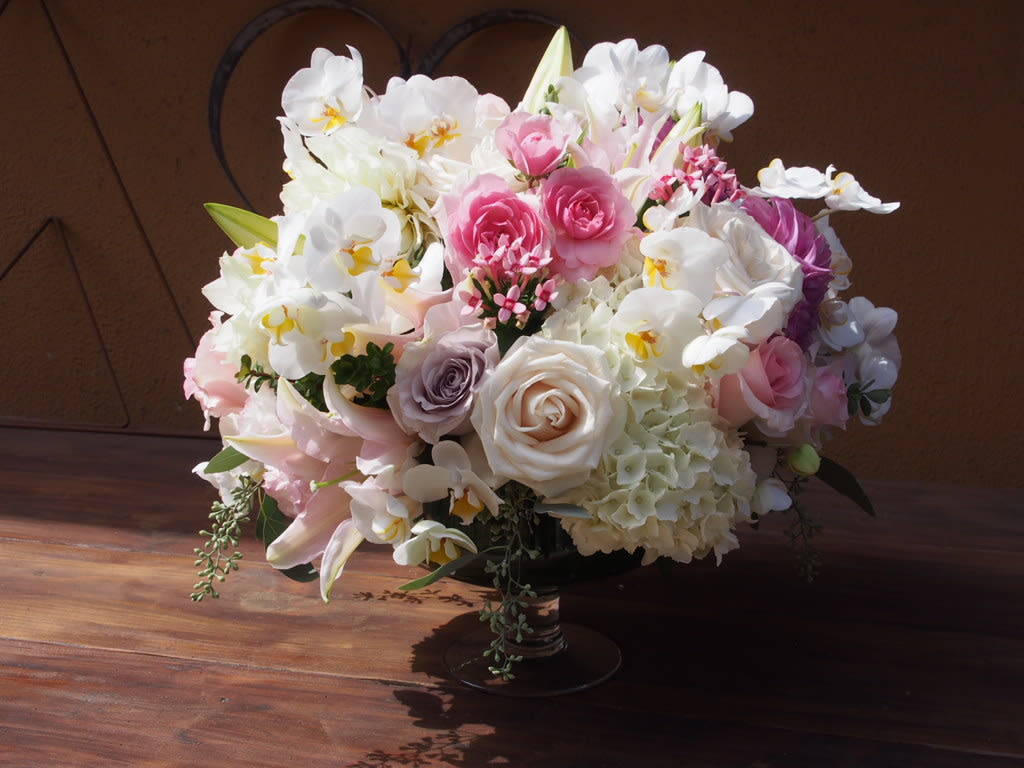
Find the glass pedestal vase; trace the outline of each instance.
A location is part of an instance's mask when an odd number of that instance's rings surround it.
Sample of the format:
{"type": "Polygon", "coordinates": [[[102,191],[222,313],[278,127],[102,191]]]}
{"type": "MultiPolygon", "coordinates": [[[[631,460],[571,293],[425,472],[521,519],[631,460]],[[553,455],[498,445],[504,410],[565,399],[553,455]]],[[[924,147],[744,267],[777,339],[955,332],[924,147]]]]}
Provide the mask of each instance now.
{"type": "Polygon", "coordinates": [[[605,635],[586,627],[560,621],[560,591],[557,585],[534,588],[537,596],[521,598],[527,625],[532,631],[522,635],[521,641],[510,637],[504,643],[506,653],[522,658],[512,665],[513,678],[507,679],[492,673],[493,659],[486,655],[496,637],[490,626],[484,626],[462,637],[449,647],[444,657],[445,665],[452,677],[473,688],[510,697],[546,697],[581,691],[604,682],[618,670],[621,663],[621,654],[617,645],[605,635]]]}

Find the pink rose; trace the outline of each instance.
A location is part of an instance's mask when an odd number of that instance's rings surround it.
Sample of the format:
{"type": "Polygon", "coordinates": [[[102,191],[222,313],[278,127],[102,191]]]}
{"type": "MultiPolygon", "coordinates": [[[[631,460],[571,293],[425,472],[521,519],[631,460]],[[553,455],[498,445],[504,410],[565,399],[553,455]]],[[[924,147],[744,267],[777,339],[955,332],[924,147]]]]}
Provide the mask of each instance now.
{"type": "Polygon", "coordinates": [[[565,156],[570,136],[550,115],[533,115],[523,112],[512,112],[496,130],[496,143],[499,150],[517,169],[527,176],[534,177],[546,176],[558,168],[565,156]]]}
{"type": "Polygon", "coordinates": [[[206,420],[205,428],[209,429],[211,417],[219,418],[242,410],[248,398],[248,393],[236,378],[240,361],[228,359],[224,353],[216,348],[215,341],[221,325],[219,312],[214,312],[209,316],[213,327],[204,334],[197,347],[195,357],[186,359],[183,365],[184,382],[183,387],[186,399],[192,397],[199,403],[203,410],[206,420]]]}
{"type": "Polygon", "coordinates": [[[798,344],[783,336],[776,336],[764,342],[751,352],[748,362],[739,373],[724,376],[720,383],[717,406],[719,413],[731,424],[740,426],[755,418],[756,424],[766,435],[782,436],[791,431],[807,407],[807,357],[798,344]]]}
{"type": "Polygon", "coordinates": [[[618,262],[622,246],[625,242],[636,219],[632,206],[616,185],[611,176],[597,167],[563,168],[555,171],[544,184],[542,192],[544,213],[555,230],[554,257],[553,270],[568,280],[592,279],[602,269],[618,262]]]}
{"type": "Polygon", "coordinates": [[[797,422],[795,432],[792,436],[821,447],[821,433],[824,428],[833,427],[844,429],[849,416],[847,391],[842,372],[842,363],[837,362],[826,367],[809,369],[808,406],[806,412],[797,422]]]}
{"type": "Polygon", "coordinates": [[[510,189],[505,181],[496,175],[485,174],[474,180],[461,195],[450,195],[443,200],[447,214],[447,246],[446,257],[450,271],[458,281],[468,270],[478,266],[488,269],[495,278],[513,277],[534,272],[547,264],[550,258],[545,227],[536,209],[510,189]]]}

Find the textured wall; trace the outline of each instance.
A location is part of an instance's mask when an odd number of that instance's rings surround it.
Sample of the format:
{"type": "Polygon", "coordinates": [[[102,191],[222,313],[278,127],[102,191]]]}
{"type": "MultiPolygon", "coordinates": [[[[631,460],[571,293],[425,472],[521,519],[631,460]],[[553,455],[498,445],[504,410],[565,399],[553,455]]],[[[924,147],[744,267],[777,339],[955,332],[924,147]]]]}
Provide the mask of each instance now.
{"type": "MultiPolygon", "coordinates": [[[[849,215],[834,222],[854,262],[854,290],[902,313],[898,331],[905,358],[894,409],[882,428],[853,427],[830,452],[866,477],[1023,486],[1020,398],[1022,334],[1016,282],[1022,277],[1018,217],[1022,135],[1021,16],[1014,1],[975,3],[968,15],[943,2],[828,4],[818,2],[686,4],[650,0],[629,16],[566,0],[522,0],[514,4],[563,19],[585,44],[633,36],[642,44],[662,42],[676,55],[703,48],[732,88],[749,93],[757,110],[723,154],[748,177],[777,155],[790,164],[849,168],[874,195],[904,203],[893,216],[849,215]]],[[[242,204],[214,157],[206,124],[211,74],[236,33],[275,0],[186,1],[10,0],[0,3],[0,190],[0,306],[5,313],[0,348],[6,374],[0,419],[147,431],[195,431],[203,423],[198,409],[180,397],[180,364],[206,326],[207,306],[198,289],[216,275],[216,259],[227,243],[200,208],[207,201],[242,204]]],[[[225,97],[223,122],[224,148],[243,188],[261,214],[276,213],[282,151],[275,119],[281,86],[319,44],[340,52],[350,42],[365,55],[368,84],[381,90],[400,59],[388,34],[350,12],[315,11],[282,22],[261,36],[239,63],[225,97]]],[[[457,47],[435,74],[462,74],[515,102],[551,30],[524,22],[484,32],[457,47]]],[[[468,16],[504,5],[495,1],[397,2],[366,5],[410,52],[414,66],[442,33],[468,16]]]]}

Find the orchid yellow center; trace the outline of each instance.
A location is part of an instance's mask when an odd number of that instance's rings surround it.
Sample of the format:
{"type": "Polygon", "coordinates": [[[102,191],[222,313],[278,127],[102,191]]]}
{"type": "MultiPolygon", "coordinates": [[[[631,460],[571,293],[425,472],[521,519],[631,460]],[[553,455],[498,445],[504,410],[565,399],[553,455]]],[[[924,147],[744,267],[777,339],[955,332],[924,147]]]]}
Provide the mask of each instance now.
{"type": "Polygon", "coordinates": [[[360,239],[351,239],[341,247],[340,251],[348,255],[352,264],[348,271],[352,275],[358,275],[376,267],[379,263],[371,246],[372,240],[360,239]]]}
{"type": "Polygon", "coordinates": [[[634,354],[639,360],[644,361],[648,360],[652,356],[657,357],[661,356],[661,340],[658,334],[651,330],[646,330],[635,333],[628,333],[625,338],[628,345],[634,354]]]}
{"type": "Polygon", "coordinates": [[[356,336],[352,333],[346,331],[343,339],[339,341],[331,343],[329,347],[331,356],[336,359],[352,352],[355,346],[356,336]]]}
{"type": "Polygon", "coordinates": [[[444,565],[453,560],[462,552],[456,547],[456,555],[449,555],[443,543],[440,543],[437,549],[431,549],[428,555],[428,560],[438,565],[444,565]]]}
{"type": "Polygon", "coordinates": [[[268,274],[268,270],[263,266],[274,259],[262,256],[255,250],[250,251],[243,251],[242,255],[250,262],[252,271],[254,275],[263,275],[268,274]]]}
{"type": "Polygon", "coordinates": [[[409,135],[405,143],[409,147],[415,150],[422,157],[429,149],[437,149],[462,136],[457,132],[458,124],[455,119],[447,115],[442,115],[434,118],[429,129],[422,133],[409,135]]]}
{"type": "Polygon", "coordinates": [[[324,105],[321,116],[313,121],[318,123],[323,122],[327,123],[323,127],[324,132],[330,132],[347,123],[347,119],[340,111],[333,107],[328,105],[324,105]]]}
{"type": "Polygon", "coordinates": [[[452,502],[451,513],[455,515],[461,519],[463,523],[467,525],[471,523],[478,513],[484,509],[484,504],[468,492],[452,502]]]}
{"type": "Polygon", "coordinates": [[[390,270],[384,271],[383,278],[390,278],[397,282],[397,287],[393,286],[400,293],[404,291],[418,278],[409,263],[406,259],[399,259],[390,270]]]}
{"type": "Polygon", "coordinates": [[[671,274],[670,266],[665,259],[645,258],[644,268],[645,274],[651,286],[658,287],[667,288],[667,279],[671,274]]]}
{"type": "Polygon", "coordinates": [[[301,328],[296,320],[290,316],[289,312],[287,307],[279,307],[264,315],[261,321],[262,326],[273,333],[278,344],[281,344],[283,335],[297,329],[301,332],[301,328]]]}

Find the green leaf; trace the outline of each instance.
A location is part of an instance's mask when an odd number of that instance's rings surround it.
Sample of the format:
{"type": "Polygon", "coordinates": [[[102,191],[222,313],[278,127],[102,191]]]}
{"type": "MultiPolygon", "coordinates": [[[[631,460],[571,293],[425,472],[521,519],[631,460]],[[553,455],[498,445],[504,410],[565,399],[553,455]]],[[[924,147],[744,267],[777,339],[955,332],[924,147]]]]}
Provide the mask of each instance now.
{"type": "Polygon", "coordinates": [[[319,572],[310,562],[287,569],[280,570],[279,572],[289,578],[295,581],[305,583],[311,582],[319,579],[319,572]]]}
{"type": "Polygon", "coordinates": [[[871,516],[875,516],[875,511],[869,498],[852,473],[831,459],[820,456],[820,467],[817,473],[817,477],[841,494],[852,500],[871,516]]]}
{"type": "MultiPolygon", "coordinates": [[[[267,547],[285,531],[291,522],[289,518],[282,513],[276,500],[270,496],[264,494],[256,523],[256,534],[267,547]]],[[[309,582],[319,578],[319,573],[311,563],[305,563],[286,569],[280,569],[280,573],[293,580],[301,582],[309,582]]]]}
{"type": "Polygon", "coordinates": [[[203,474],[213,474],[228,471],[237,467],[249,460],[247,456],[231,446],[227,446],[210,460],[207,464],[203,474]]]}
{"type": "Polygon", "coordinates": [[[425,576],[400,586],[399,590],[408,591],[420,589],[429,585],[464,566],[469,564],[481,557],[481,553],[471,553],[460,557],[446,563],[425,576]]]}
{"type": "Polygon", "coordinates": [[[267,547],[286,530],[290,522],[289,518],[282,513],[276,500],[268,495],[263,495],[262,501],[256,523],[256,534],[267,547]]]}
{"type": "Polygon", "coordinates": [[[259,243],[263,243],[272,248],[276,248],[278,237],[278,228],[276,222],[254,213],[241,209],[223,204],[207,203],[204,207],[214,221],[238,247],[253,248],[259,243]]]}

